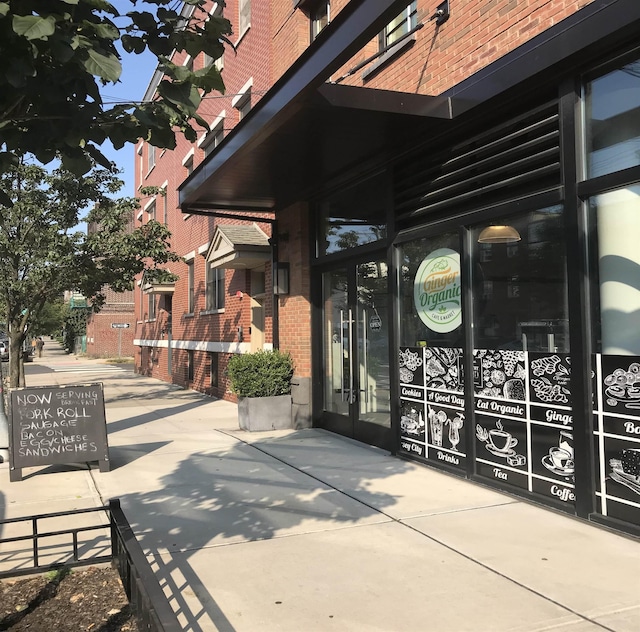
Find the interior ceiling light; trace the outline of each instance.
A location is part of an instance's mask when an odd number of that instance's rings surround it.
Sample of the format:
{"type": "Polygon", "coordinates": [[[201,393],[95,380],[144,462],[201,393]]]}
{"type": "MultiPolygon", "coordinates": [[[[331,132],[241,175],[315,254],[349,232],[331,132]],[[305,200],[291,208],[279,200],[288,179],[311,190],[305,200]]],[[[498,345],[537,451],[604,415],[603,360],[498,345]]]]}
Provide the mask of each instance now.
{"type": "Polygon", "coordinates": [[[501,243],[511,243],[520,241],[521,237],[518,231],[514,227],[507,225],[492,225],[485,228],[481,231],[477,241],[480,243],[496,244],[501,243]]]}

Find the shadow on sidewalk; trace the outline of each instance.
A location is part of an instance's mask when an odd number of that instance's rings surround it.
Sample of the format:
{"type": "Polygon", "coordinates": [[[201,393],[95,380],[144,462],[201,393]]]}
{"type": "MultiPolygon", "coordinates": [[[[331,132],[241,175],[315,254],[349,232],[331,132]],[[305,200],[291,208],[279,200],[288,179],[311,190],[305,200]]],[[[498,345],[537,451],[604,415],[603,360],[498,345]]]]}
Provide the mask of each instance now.
{"type": "MultiPolygon", "coordinates": [[[[397,501],[393,495],[372,490],[375,479],[395,476],[407,470],[409,464],[391,457],[381,465],[380,458],[364,458],[353,464],[336,467],[334,480],[343,489],[353,490],[347,494],[309,474],[268,454],[268,446],[280,439],[267,439],[250,444],[239,442],[231,447],[193,454],[179,462],[171,473],[161,478],[161,491],[145,493],[129,493],[119,497],[143,548],[155,558],[155,571],[162,585],[168,587],[175,601],[172,606],[189,621],[184,629],[194,632],[211,628],[212,622],[219,631],[233,632],[234,628],[218,605],[215,598],[189,561],[195,553],[209,547],[270,539],[289,535],[299,527],[314,530],[337,529],[383,518],[384,507],[392,507],[397,501]],[[193,612],[183,594],[186,589],[197,596],[200,610],[193,612]]],[[[291,461],[303,463],[323,463],[323,455],[340,440],[333,438],[323,441],[320,435],[311,445],[287,443],[291,461]],[[296,451],[305,452],[297,457],[296,451]]],[[[330,472],[325,479],[333,480],[330,472]]],[[[284,441],[296,436],[288,435],[284,441]]]]}

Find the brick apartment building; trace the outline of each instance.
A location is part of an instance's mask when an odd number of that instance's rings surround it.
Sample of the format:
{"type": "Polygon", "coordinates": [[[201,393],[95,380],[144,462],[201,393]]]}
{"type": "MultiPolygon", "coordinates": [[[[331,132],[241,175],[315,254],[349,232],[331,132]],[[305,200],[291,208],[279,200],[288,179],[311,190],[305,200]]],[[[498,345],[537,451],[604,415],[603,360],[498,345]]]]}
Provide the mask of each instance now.
{"type": "Polygon", "coordinates": [[[225,96],[207,99],[202,111],[212,130],[196,144],[158,155],[143,141],[138,147],[139,183],[166,187],[166,196],[147,200],[143,216],[166,218],[185,263],[174,270],[181,278],[169,287],[146,287],[142,279],[137,297],[138,370],[222,397],[228,397],[223,369],[230,354],[272,345],[291,352],[296,364],[296,424],[323,427],[428,465],[610,527],[640,534],[640,306],[640,201],[640,4],[635,0],[397,2],[386,0],[228,2],[223,10],[237,32],[236,52],[224,54],[225,96]],[[288,270],[288,287],[273,293],[272,269],[288,270]]]}

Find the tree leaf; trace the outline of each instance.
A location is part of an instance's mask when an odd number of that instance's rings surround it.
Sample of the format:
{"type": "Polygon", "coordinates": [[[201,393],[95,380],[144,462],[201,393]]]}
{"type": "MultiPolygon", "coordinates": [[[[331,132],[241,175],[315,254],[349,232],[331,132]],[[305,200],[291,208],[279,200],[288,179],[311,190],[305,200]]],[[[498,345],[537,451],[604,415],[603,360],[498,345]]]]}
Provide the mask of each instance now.
{"type": "Polygon", "coordinates": [[[146,45],[143,39],[139,37],[132,36],[127,34],[123,34],[121,38],[121,42],[123,47],[126,52],[132,52],[136,54],[140,54],[146,49],[146,45]]]}
{"type": "Polygon", "coordinates": [[[86,145],[86,150],[97,163],[110,171],[114,168],[114,164],[107,158],[104,155],[98,148],[91,144],[86,145]]]}
{"type": "Polygon", "coordinates": [[[54,34],[55,30],[56,22],[54,17],[48,16],[44,18],[30,15],[26,16],[14,15],[12,25],[15,34],[24,36],[28,40],[33,40],[40,39],[45,40],[49,37],[54,34]]]}
{"type": "Polygon", "coordinates": [[[10,208],[13,206],[13,202],[7,193],[1,189],[0,190],[0,205],[10,208]]]}
{"type": "Polygon", "coordinates": [[[78,152],[73,154],[62,154],[62,163],[65,169],[77,176],[81,176],[88,172],[91,168],[92,164],[89,158],[88,158],[82,153],[78,152]]]}
{"type": "Polygon", "coordinates": [[[9,13],[10,8],[9,4],[4,2],[0,2],[0,16],[5,16],[9,13]]]}
{"type": "Polygon", "coordinates": [[[88,58],[83,65],[88,72],[103,79],[114,83],[118,81],[122,71],[122,65],[115,55],[104,55],[91,48],[88,52],[88,58]]]}
{"type": "Polygon", "coordinates": [[[109,22],[94,23],[84,20],[83,25],[88,29],[93,30],[98,37],[115,41],[120,37],[120,31],[115,25],[109,22]]]}

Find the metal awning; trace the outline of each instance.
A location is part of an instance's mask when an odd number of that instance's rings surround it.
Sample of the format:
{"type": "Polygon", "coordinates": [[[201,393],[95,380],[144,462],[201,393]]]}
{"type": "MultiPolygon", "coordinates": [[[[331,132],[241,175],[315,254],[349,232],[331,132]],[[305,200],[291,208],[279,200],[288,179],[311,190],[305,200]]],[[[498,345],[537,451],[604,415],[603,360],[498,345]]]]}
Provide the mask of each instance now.
{"type": "Polygon", "coordinates": [[[406,0],[351,0],[310,46],[223,141],[179,187],[179,201],[183,212],[206,212],[210,210],[246,210],[275,211],[299,200],[306,199],[325,182],[349,170],[374,166],[373,161],[396,156],[419,137],[428,138],[432,131],[440,133],[450,120],[478,105],[503,94],[529,77],[542,77],[555,65],[573,58],[579,60],[586,49],[608,37],[632,37],[640,19],[640,4],[635,0],[602,0],[588,5],[457,85],[448,92],[438,97],[377,90],[327,83],[327,79],[345,64],[392,19],[406,6],[406,0]]]}
{"type": "Polygon", "coordinates": [[[223,161],[224,149],[204,167],[201,178],[190,179],[181,187],[181,205],[194,209],[194,204],[203,203],[210,208],[270,210],[283,207],[310,194],[320,183],[357,165],[361,165],[395,147],[402,147],[412,135],[433,124],[433,119],[425,117],[450,118],[449,101],[428,96],[378,91],[327,84],[311,97],[300,101],[296,112],[289,117],[286,124],[273,132],[250,150],[246,149],[223,161]],[[371,102],[391,109],[357,107],[357,100],[365,101],[365,95],[357,92],[376,93],[371,102]],[[417,109],[426,114],[414,114],[417,109]]]}
{"type": "MultiPolygon", "coordinates": [[[[180,206],[185,213],[200,209],[275,210],[299,199],[319,180],[370,157],[381,150],[387,141],[403,133],[409,120],[427,120],[417,112],[434,108],[433,99],[422,95],[408,95],[404,107],[398,100],[392,111],[381,108],[363,109],[364,98],[331,97],[318,91],[321,87],[335,94],[346,95],[350,87],[325,85],[332,72],[336,72],[406,7],[406,0],[351,0],[246,116],[182,184],[179,189],[180,206]]],[[[382,103],[391,101],[393,93],[381,94],[382,103]]]]}

